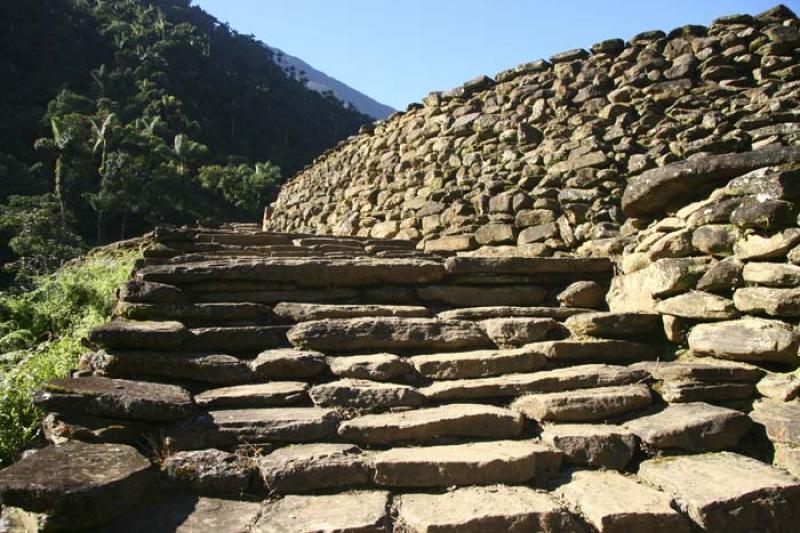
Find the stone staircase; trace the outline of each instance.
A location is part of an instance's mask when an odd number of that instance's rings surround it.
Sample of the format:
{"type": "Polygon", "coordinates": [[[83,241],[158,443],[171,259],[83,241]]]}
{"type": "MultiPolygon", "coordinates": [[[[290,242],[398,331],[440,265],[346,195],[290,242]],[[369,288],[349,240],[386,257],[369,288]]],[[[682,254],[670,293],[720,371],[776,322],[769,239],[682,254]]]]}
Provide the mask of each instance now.
{"type": "MultiPolygon", "coordinates": [[[[266,233],[240,228],[233,230],[159,229],[131,278],[118,292],[117,319],[89,334],[87,352],[73,378],[49,382],[35,400],[48,413],[43,430],[53,445],[32,453],[0,473],[5,525],[9,531],[72,529],[106,531],[333,532],[526,531],[794,531],[800,520],[800,479],[753,458],[757,431],[747,413],[765,372],[756,366],[708,358],[675,358],[657,314],[604,312],[604,296],[614,268],[605,258],[466,257],[422,254],[410,242],[266,233]]],[[[797,418],[780,426],[784,432],[797,431],[797,418]]]]}

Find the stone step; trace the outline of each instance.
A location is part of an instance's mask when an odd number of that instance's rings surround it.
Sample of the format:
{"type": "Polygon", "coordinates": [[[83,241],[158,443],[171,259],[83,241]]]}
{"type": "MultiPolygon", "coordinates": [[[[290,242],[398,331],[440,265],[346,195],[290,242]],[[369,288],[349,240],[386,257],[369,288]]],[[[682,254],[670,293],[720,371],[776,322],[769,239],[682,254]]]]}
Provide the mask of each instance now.
{"type": "Polygon", "coordinates": [[[289,330],[289,326],[242,326],[240,327],[209,327],[192,329],[190,338],[181,346],[181,350],[192,351],[207,351],[220,350],[230,353],[257,352],[272,348],[288,347],[289,343],[286,335],[289,330]]]}
{"type": "Polygon", "coordinates": [[[444,533],[458,533],[470,531],[523,533],[528,532],[555,533],[576,533],[583,530],[567,510],[548,494],[536,491],[528,487],[498,485],[485,487],[466,487],[440,494],[404,494],[395,498],[397,511],[395,530],[413,533],[439,532],[444,533]]]}
{"type": "Polygon", "coordinates": [[[480,325],[494,344],[500,347],[519,347],[531,343],[548,339],[563,337],[563,328],[554,320],[550,318],[540,318],[519,317],[515,318],[495,318],[482,321],[480,325]]]}
{"type": "Polygon", "coordinates": [[[488,347],[492,343],[482,330],[474,323],[463,321],[441,321],[433,319],[415,318],[378,317],[374,318],[344,319],[333,319],[304,322],[296,325],[286,334],[294,347],[318,350],[325,352],[351,352],[380,350],[399,351],[424,350],[453,350],[488,347]]]}
{"type": "Polygon", "coordinates": [[[554,492],[574,513],[582,515],[586,521],[598,531],[605,532],[613,531],[639,533],[688,533],[692,530],[688,519],[672,508],[672,496],[639,482],[634,478],[614,472],[600,471],[578,471],[570,474],[567,481],[559,485],[554,492]]]}
{"type": "Polygon", "coordinates": [[[498,306],[536,306],[542,304],[547,299],[548,293],[546,289],[535,285],[525,284],[516,285],[438,285],[428,286],[416,289],[416,296],[421,302],[456,307],[466,307],[483,305],[498,306]]]}
{"type": "Polygon", "coordinates": [[[359,291],[347,288],[334,288],[322,291],[315,289],[277,289],[255,290],[221,290],[193,292],[192,296],[195,301],[201,303],[227,303],[246,302],[259,303],[267,305],[275,305],[282,302],[310,302],[351,304],[361,299],[362,295],[359,291]]]}
{"type": "Polygon", "coordinates": [[[90,443],[108,443],[138,445],[145,443],[159,433],[161,425],[138,420],[105,418],[81,413],[59,413],[51,412],[46,415],[41,423],[42,432],[46,440],[56,445],[60,445],[70,441],[80,441],[90,443]]]}
{"type": "Polygon", "coordinates": [[[309,379],[317,377],[328,369],[328,364],[325,357],[322,353],[310,350],[299,350],[284,348],[263,351],[249,363],[249,367],[256,379],[269,381],[276,380],[290,380],[309,379]]]}
{"type": "Polygon", "coordinates": [[[95,371],[111,377],[127,378],[146,377],[162,380],[188,381],[216,385],[234,385],[250,383],[254,380],[254,375],[246,361],[227,354],[201,353],[194,354],[173,352],[103,350],[89,355],[87,362],[95,371]]]}
{"type": "Polygon", "coordinates": [[[231,408],[248,408],[295,405],[309,402],[308,385],[303,382],[271,382],[269,383],[242,385],[208,390],[196,395],[194,399],[198,406],[208,409],[231,408]]]}
{"type": "Polygon", "coordinates": [[[528,344],[528,348],[540,350],[550,362],[563,364],[586,363],[629,363],[655,359],[657,355],[653,347],[647,344],[623,340],[607,339],[571,339],[548,341],[528,344]]]}
{"type": "Polygon", "coordinates": [[[388,445],[403,442],[423,442],[445,437],[480,438],[488,438],[501,439],[518,437],[523,430],[524,421],[521,415],[507,409],[486,405],[464,404],[450,404],[444,406],[392,413],[378,414],[361,416],[341,423],[337,432],[343,439],[360,444],[373,445],[388,445]]]}
{"type": "Polygon", "coordinates": [[[292,445],[278,449],[258,460],[258,467],[262,478],[268,490],[282,494],[294,494],[320,490],[343,489],[350,487],[362,487],[370,484],[373,476],[369,455],[364,453],[360,448],[351,444],[317,443],[292,445]]]}
{"type": "Polygon", "coordinates": [[[376,381],[390,381],[401,380],[413,372],[413,367],[405,360],[393,354],[382,353],[368,355],[335,357],[328,358],[328,363],[333,374],[342,378],[362,379],[376,381]]]}
{"type": "Polygon", "coordinates": [[[265,504],[262,513],[251,533],[312,533],[316,532],[359,533],[381,533],[389,530],[389,509],[391,498],[390,492],[374,491],[355,491],[328,495],[292,495],[265,504]]]}
{"type": "Polygon", "coordinates": [[[409,358],[410,362],[421,376],[432,380],[451,380],[490,377],[506,374],[530,372],[541,369],[546,363],[546,357],[538,350],[522,347],[514,349],[481,350],[466,352],[451,352],[420,355],[409,358]]]}
{"type": "Polygon", "coordinates": [[[178,321],[189,327],[198,327],[214,325],[265,325],[274,324],[276,318],[270,307],[261,304],[244,302],[236,303],[163,304],[150,304],[119,302],[115,309],[115,315],[131,320],[148,321],[178,321]]]}
{"type": "Polygon", "coordinates": [[[697,402],[670,405],[658,413],[634,419],[624,424],[624,427],[636,435],[649,447],[656,449],[676,449],[696,452],[717,451],[734,447],[749,429],[752,423],[746,415],[738,411],[704,403],[697,402]]]}
{"type": "Polygon", "coordinates": [[[376,409],[382,409],[396,407],[415,407],[424,403],[425,399],[414,387],[407,385],[345,378],[340,380],[316,385],[309,390],[309,394],[316,405],[326,407],[376,409]]]}
{"type": "Polygon", "coordinates": [[[118,319],[89,331],[88,340],[95,345],[110,349],[133,350],[175,350],[191,336],[190,332],[182,323],[173,321],[131,321],[118,319]]]}
{"type": "Polygon", "coordinates": [[[31,518],[44,530],[83,530],[105,523],[128,511],[157,479],[149,461],[132,447],[118,444],[89,444],[78,442],[70,442],[60,446],[51,446],[30,454],[14,464],[0,471],[0,497],[5,508],[20,508],[35,515],[31,518]]]}
{"type": "Polygon", "coordinates": [[[155,383],[133,381],[92,376],[66,379],[58,379],[47,382],[34,398],[34,402],[44,410],[62,413],[78,413],[102,417],[141,420],[153,422],[167,422],[185,419],[192,415],[195,407],[189,392],[177,386],[155,383]]]}
{"type": "Polygon", "coordinates": [[[613,339],[617,338],[640,337],[651,336],[661,325],[661,318],[658,314],[630,313],[592,312],[574,315],[566,320],[564,324],[575,336],[588,336],[613,339]]]}
{"type": "Polygon", "coordinates": [[[183,451],[169,454],[161,463],[161,472],[170,487],[204,496],[218,496],[245,497],[264,493],[263,486],[257,475],[257,469],[252,460],[239,454],[213,449],[206,450],[183,451]]]}
{"type": "Polygon", "coordinates": [[[703,530],[742,533],[753,531],[790,532],[795,530],[800,517],[800,480],[781,469],[770,466],[753,459],[730,452],[720,452],[695,455],[675,456],[664,459],[658,458],[645,461],[639,467],[638,476],[649,484],[673,496],[679,507],[703,530]]]}
{"type": "Polygon", "coordinates": [[[491,306],[483,306],[481,307],[471,307],[454,309],[441,312],[436,315],[441,320],[480,320],[498,318],[533,317],[552,318],[562,320],[574,315],[594,311],[589,309],[566,307],[535,307],[491,306]]]}
{"type": "Polygon", "coordinates": [[[664,401],[671,403],[699,402],[716,403],[751,399],[755,392],[755,387],[752,383],[736,382],[727,383],[703,381],[664,381],[656,386],[655,389],[664,401]]]}
{"type": "Polygon", "coordinates": [[[606,424],[547,424],[543,429],[541,436],[542,442],[564,453],[566,461],[577,465],[619,470],[623,470],[638,450],[638,443],[635,435],[621,426],[606,424]]]}
{"type": "Polygon", "coordinates": [[[538,421],[585,422],[605,420],[645,408],[651,404],[652,396],[649,387],[643,384],[594,388],[549,393],[533,394],[520,397],[512,403],[511,408],[520,412],[530,419],[538,421]]]}
{"type": "Polygon", "coordinates": [[[773,441],[787,444],[800,445],[800,402],[784,402],[765,399],[756,402],[750,416],[756,423],[764,427],[769,438],[773,441]]]}
{"type": "Polygon", "coordinates": [[[442,487],[476,485],[487,485],[499,483],[522,484],[551,474],[557,470],[561,462],[561,453],[550,448],[530,441],[511,441],[507,440],[440,446],[396,448],[374,454],[375,481],[379,486],[404,488],[423,487],[442,487]]]}
{"type": "Polygon", "coordinates": [[[613,273],[613,262],[607,258],[558,258],[536,257],[449,257],[445,263],[447,272],[454,275],[485,272],[497,274],[511,274],[530,275],[556,273],[570,274],[613,273]]]}
{"type": "Polygon", "coordinates": [[[680,360],[671,362],[657,361],[636,363],[633,367],[646,369],[654,379],[668,381],[680,381],[725,382],[738,382],[755,383],[765,375],[765,371],[753,365],[722,360],[707,357],[703,358],[680,360]]]}
{"type": "Polygon", "coordinates": [[[138,279],[175,285],[213,280],[231,280],[285,282],[297,283],[299,287],[336,287],[394,285],[415,285],[439,282],[445,275],[444,265],[438,261],[423,259],[344,258],[340,259],[306,258],[271,258],[267,259],[240,259],[218,260],[184,264],[145,267],[136,273],[138,279]]]}
{"type": "Polygon", "coordinates": [[[274,313],[283,320],[294,323],[315,320],[338,318],[384,317],[428,317],[431,313],[426,307],[418,306],[383,305],[374,305],[367,304],[359,305],[304,303],[281,302],[274,307],[274,313]]]}
{"type": "Polygon", "coordinates": [[[625,367],[599,364],[590,364],[524,374],[510,374],[489,378],[442,381],[418,389],[428,400],[438,402],[488,398],[511,397],[526,393],[537,393],[554,392],[595,387],[623,385],[640,382],[648,377],[645,371],[625,367]]]}
{"type": "Polygon", "coordinates": [[[297,443],[327,440],[335,436],[339,417],[335,410],[310,407],[281,407],[273,408],[218,410],[198,415],[187,421],[176,424],[168,432],[167,442],[173,449],[182,450],[213,448],[227,448],[239,445],[253,445],[277,443],[297,443]]]}

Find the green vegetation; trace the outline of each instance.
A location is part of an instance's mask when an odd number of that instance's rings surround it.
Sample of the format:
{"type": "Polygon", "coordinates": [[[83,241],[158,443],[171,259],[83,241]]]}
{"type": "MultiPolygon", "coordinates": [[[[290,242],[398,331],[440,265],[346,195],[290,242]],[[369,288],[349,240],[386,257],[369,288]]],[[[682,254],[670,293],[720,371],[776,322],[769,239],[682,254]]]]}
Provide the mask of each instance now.
{"type": "Polygon", "coordinates": [[[0,3],[0,136],[0,219],[0,263],[9,261],[21,280],[50,270],[87,247],[139,235],[159,223],[208,223],[237,220],[255,221],[282,181],[310,162],[313,158],[370,120],[328,95],[322,95],[305,87],[301,74],[287,75],[264,44],[232,30],[186,0],[27,0],[0,3]],[[23,224],[16,215],[27,209],[49,224],[23,224]]]}
{"type": "Polygon", "coordinates": [[[90,329],[108,320],[111,314],[114,298],[114,289],[128,277],[139,250],[98,251],[81,260],[75,260],[53,274],[33,278],[31,291],[0,294],[0,394],[0,466],[5,466],[14,461],[19,450],[38,435],[42,414],[32,403],[32,394],[50,379],[68,376],[70,370],[76,367],[80,354],[85,351],[80,342],[90,329]]]}

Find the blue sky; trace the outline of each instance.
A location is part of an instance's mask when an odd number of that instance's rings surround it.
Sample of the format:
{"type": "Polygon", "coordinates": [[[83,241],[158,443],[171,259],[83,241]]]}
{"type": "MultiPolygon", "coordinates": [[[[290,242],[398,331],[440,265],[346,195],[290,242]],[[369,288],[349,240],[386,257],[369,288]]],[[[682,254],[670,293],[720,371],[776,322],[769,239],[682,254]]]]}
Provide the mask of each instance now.
{"type": "MultiPolygon", "coordinates": [[[[656,29],[668,30],[688,23],[707,24],[719,15],[737,13],[758,13],[777,4],[776,0],[383,0],[194,0],[196,4],[241,33],[252,34],[263,41],[303,60],[320,70],[380,101],[399,109],[435,90],[449,89],[481,74],[492,75],[501,70],[572,48],[587,48],[595,42],[609,38],[627,38],[642,31],[656,29]]],[[[800,0],[783,1],[796,12],[800,12],[800,0]]]]}

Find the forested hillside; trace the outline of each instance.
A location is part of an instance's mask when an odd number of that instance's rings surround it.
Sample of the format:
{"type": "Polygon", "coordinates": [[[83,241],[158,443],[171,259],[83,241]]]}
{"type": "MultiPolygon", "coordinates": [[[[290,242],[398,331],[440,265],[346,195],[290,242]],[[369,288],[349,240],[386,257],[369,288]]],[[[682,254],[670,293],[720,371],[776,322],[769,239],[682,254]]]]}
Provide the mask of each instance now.
{"type": "Polygon", "coordinates": [[[257,219],[261,209],[275,193],[279,183],[342,138],[353,133],[370,119],[345,107],[331,95],[321,95],[283,73],[266,45],[232,30],[186,0],[29,0],[0,3],[0,222],[2,260],[14,259],[15,269],[24,276],[46,271],[88,247],[141,233],[156,223],[257,219]]]}

